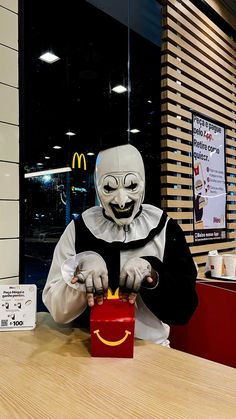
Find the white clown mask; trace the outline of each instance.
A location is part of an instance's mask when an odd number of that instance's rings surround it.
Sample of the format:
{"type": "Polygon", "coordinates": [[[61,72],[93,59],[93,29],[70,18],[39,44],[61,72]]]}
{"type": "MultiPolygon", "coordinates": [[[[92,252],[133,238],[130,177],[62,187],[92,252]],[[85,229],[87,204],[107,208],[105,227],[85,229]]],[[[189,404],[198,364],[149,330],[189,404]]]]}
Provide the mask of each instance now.
{"type": "Polygon", "coordinates": [[[99,198],[107,216],[115,221],[115,223],[121,226],[130,224],[140,209],[141,204],[144,198],[145,184],[145,174],[143,161],[141,155],[137,149],[131,145],[128,144],[104,150],[99,153],[96,161],[95,174],[95,182],[99,198]]]}

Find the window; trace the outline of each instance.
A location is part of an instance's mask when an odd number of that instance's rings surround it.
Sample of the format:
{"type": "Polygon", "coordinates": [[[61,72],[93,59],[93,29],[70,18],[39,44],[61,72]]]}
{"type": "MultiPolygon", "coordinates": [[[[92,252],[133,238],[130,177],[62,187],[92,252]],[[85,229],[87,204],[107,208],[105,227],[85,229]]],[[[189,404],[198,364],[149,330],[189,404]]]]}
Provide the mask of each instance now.
{"type": "Polygon", "coordinates": [[[24,177],[21,194],[24,234],[24,265],[22,271],[23,282],[36,283],[39,291],[39,309],[43,309],[40,297],[46,279],[54,248],[66,225],[73,219],[80,217],[83,211],[96,203],[93,176],[94,165],[98,151],[104,147],[114,145],[122,138],[134,145],[141,151],[145,162],[147,179],[146,202],[158,205],[160,200],[159,176],[160,154],[160,4],[154,0],[128,0],[119,1],[93,0],[87,1],[83,0],[61,3],[56,1],[36,0],[32,2],[24,2],[24,9],[20,12],[21,38],[21,64],[20,68],[21,80],[21,160],[24,166],[24,177]],[[53,53],[56,57],[55,62],[44,62],[42,55],[47,52],[53,53]]]}

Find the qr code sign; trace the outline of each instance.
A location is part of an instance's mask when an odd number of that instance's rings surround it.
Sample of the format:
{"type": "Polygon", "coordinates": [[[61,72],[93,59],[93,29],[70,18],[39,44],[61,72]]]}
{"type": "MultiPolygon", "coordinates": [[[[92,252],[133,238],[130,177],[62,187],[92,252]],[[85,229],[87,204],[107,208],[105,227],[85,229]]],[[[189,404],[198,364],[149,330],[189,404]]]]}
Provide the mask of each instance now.
{"type": "Polygon", "coordinates": [[[1,285],[0,283],[0,331],[27,330],[31,330],[35,328],[36,322],[36,302],[37,290],[36,285],[32,284],[17,284],[1,285]]]}

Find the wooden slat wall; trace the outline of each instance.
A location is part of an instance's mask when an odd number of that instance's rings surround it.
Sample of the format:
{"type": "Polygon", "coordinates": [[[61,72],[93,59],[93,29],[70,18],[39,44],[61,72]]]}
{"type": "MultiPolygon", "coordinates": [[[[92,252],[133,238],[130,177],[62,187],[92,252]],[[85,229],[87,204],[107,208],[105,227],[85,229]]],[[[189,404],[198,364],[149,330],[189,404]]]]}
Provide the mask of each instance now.
{"type": "Polygon", "coordinates": [[[166,209],[170,216],[177,219],[184,231],[192,253],[196,262],[200,265],[205,263],[208,251],[214,249],[224,252],[234,251],[236,247],[236,43],[230,38],[208,18],[189,0],[166,0],[163,8],[162,61],[161,79],[162,93],[162,140],[162,178],[162,208],[166,209]],[[207,244],[193,244],[193,200],[192,177],[192,112],[198,112],[225,125],[226,129],[226,144],[227,205],[227,221],[228,237],[227,242],[207,244]]]}

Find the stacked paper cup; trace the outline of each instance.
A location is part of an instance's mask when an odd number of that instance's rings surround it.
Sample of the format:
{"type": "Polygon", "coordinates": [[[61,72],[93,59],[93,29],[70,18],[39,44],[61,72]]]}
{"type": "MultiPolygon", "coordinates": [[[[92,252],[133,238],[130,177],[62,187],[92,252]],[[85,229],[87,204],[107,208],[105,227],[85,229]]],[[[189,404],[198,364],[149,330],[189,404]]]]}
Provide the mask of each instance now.
{"type": "Polygon", "coordinates": [[[236,255],[234,254],[223,254],[223,259],[225,271],[225,276],[231,277],[235,277],[236,275],[236,255]]]}
{"type": "Polygon", "coordinates": [[[223,256],[217,253],[215,254],[209,254],[208,259],[210,267],[211,275],[213,277],[214,277],[218,278],[222,276],[223,260],[223,256]]]}

